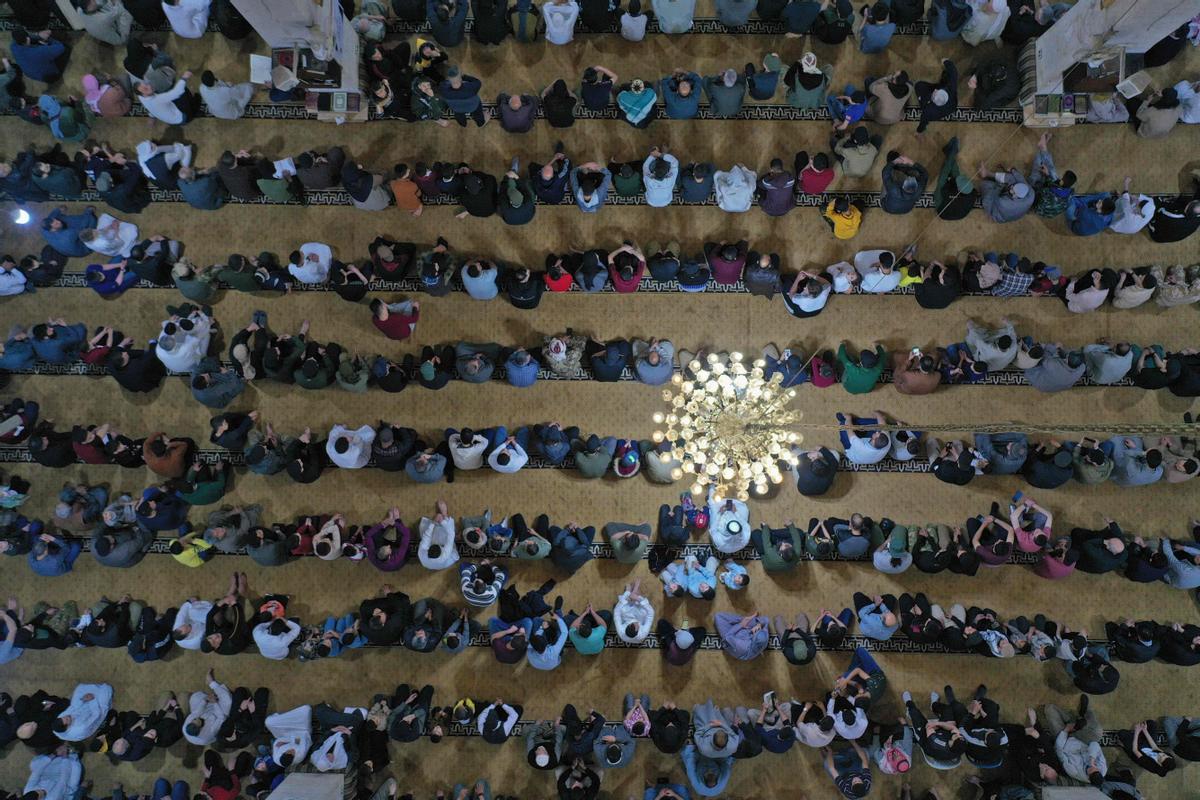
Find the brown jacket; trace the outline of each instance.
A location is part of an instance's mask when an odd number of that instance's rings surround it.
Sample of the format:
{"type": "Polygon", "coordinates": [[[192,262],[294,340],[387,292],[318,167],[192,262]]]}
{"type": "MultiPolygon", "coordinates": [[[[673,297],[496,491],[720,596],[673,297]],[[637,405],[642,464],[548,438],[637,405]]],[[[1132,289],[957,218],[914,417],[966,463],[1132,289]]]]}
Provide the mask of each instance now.
{"type": "Polygon", "coordinates": [[[1148,102],[1143,104],[1137,109],[1136,117],[1139,121],[1137,132],[1138,136],[1144,138],[1156,138],[1165,137],[1172,129],[1179,120],[1181,109],[1179,105],[1169,109],[1153,107],[1148,102]]]}
{"type": "Polygon", "coordinates": [[[119,82],[111,81],[96,102],[96,108],[99,115],[108,118],[127,116],[132,108],[132,99],[119,82]]]}
{"type": "Polygon", "coordinates": [[[897,391],[902,394],[913,395],[921,395],[928,394],[934,391],[940,383],[941,379],[940,371],[936,370],[930,373],[923,373],[918,370],[908,368],[909,353],[902,351],[896,351],[891,358],[891,365],[893,372],[893,383],[897,391]]]}
{"type": "Polygon", "coordinates": [[[154,454],[150,444],[166,434],[158,432],[146,438],[143,444],[143,456],[147,467],[156,474],[166,478],[182,478],[189,467],[187,460],[189,446],[187,442],[182,440],[171,440],[164,455],[160,457],[154,454]]]}
{"type": "Polygon", "coordinates": [[[912,84],[903,98],[895,98],[886,78],[878,78],[868,86],[868,106],[867,117],[880,124],[892,125],[900,122],[904,116],[904,109],[912,95],[912,84]]]}

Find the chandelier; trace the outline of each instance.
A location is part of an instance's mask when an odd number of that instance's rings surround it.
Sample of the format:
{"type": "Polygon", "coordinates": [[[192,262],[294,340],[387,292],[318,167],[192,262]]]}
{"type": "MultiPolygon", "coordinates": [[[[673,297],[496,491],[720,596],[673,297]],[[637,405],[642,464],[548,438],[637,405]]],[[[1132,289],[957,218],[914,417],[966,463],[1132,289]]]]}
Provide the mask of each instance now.
{"type": "Polygon", "coordinates": [[[727,361],[716,354],[708,354],[706,363],[696,359],[686,366],[689,376],[677,372],[672,379],[675,389],[663,390],[663,398],[669,407],[666,413],[656,412],[651,419],[666,428],[654,431],[653,441],[670,443],[672,456],[680,463],[671,473],[677,481],[687,472],[695,476],[691,491],[699,495],[711,489],[715,497],[749,499],[751,486],[759,496],[783,480],[780,461],[793,466],[799,461],[790,447],[802,441],[802,435],[790,429],[803,415],[787,408],[796,391],[781,388],[783,374],[776,372],[768,380],[764,376],[765,361],[757,359],[748,370],[740,352],[732,352],[727,361]]]}

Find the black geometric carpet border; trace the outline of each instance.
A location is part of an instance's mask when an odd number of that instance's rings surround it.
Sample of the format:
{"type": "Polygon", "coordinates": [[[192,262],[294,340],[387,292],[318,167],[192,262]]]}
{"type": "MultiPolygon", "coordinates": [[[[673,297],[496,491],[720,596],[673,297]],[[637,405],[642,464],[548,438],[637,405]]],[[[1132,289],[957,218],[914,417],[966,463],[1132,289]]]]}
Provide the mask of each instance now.
{"type": "MultiPolygon", "coordinates": [[[[313,206],[352,206],[353,201],[348,192],[340,189],[304,191],[304,200],[275,201],[263,196],[250,200],[230,198],[226,201],[228,205],[252,206],[256,205],[313,206]]],[[[832,199],[841,198],[861,204],[865,208],[880,208],[881,192],[826,192],[819,195],[811,195],[797,191],[794,197],[796,208],[824,208],[832,199]]],[[[180,191],[151,187],[148,191],[154,203],[186,203],[180,191]]],[[[622,196],[610,191],[604,206],[648,206],[644,195],[622,196]]],[[[77,197],[52,196],[50,202],[75,202],[102,203],[103,199],[88,181],[90,186],[77,197]]],[[[712,198],[702,201],[683,201],[676,191],[671,206],[716,207],[718,202],[712,198]]],[[[457,199],[449,195],[438,195],[423,201],[426,206],[458,206],[457,199]]],[[[913,208],[930,209],[936,206],[933,193],[922,193],[913,208]]],[[[1150,195],[1160,204],[1191,196],[1178,193],[1160,193],[1150,195]]],[[[547,203],[539,199],[534,203],[538,206],[575,206],[573,198],[568,194],[557,204],[547,203]]],[[[13,200],[6,194],[0,193],[0,200],[13,200]]],[[[981,202],[977,199],[974,208],[981,208],[981,202]]],[[[759,206],[756,198],[751,206],[759,206]]]]}

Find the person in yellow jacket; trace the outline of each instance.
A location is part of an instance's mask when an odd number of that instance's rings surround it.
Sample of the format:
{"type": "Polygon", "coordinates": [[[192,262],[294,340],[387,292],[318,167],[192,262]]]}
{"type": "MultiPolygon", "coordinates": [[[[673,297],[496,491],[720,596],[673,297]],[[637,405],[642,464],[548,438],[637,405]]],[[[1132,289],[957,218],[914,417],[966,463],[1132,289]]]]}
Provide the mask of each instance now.
{"type": "Polygon", "coordinates": [[[863,217],[863,210],[860,202],[852,202],[844,198],[839,198],[829,202],[822,215],[836,238],[845,240],[853,238],[857,233],[861,225],[863,217]]]}

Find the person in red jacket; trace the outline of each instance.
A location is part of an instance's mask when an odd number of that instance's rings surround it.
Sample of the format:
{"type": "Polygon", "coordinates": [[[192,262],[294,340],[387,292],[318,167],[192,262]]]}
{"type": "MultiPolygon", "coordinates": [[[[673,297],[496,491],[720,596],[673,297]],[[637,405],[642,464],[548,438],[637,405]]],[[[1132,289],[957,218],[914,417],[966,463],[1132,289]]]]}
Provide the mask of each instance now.
{"type": "Polygon", "coordinates": [[[413,333],[419,318],[419,303],[415,301],[404,300],[393,303],[386,303],[376,297],[370,304],[374,326],[390,339],[401,340],[409,338],[413,333]]]}

